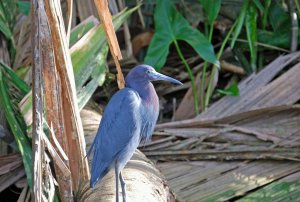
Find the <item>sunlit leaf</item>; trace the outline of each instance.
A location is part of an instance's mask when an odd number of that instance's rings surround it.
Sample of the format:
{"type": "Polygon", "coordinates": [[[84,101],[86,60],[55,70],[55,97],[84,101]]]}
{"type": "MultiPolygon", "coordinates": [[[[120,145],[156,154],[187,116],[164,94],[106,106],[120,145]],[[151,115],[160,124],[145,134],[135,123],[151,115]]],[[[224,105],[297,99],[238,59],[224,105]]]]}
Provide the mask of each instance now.
{"type": "Polygon", "coordinates": [[[90,30],[95,26],[99,24],[99,21],[93,16],[91,16],[79,24],[74,28],[72,30],[70,36],[70,41],[69,43],[71,48],[80,38],[81,38],[90,30]]]}
{"type": "Polygon", "coordinates": [[[213,46],[203,34],[195,28],[191,27],[185,19],[168,0],[162,0],[157,2],[154,18],[155,18],[155,33],[150,44],[148,48],[147,55],[144,62],[158,69],[159,69],[165,64],[167,56],[169,52],[169,48],[170,44],[176,40],[182,40],[186,42],[193,47],[196,52],[205,60],[212,63],[217,64],[217,59],[214,52],[213,46]]]}
{"type": "Polygon", "coordinates": [[[106,65],[106,59],[108,52],[108,46],[104,45],[101,50],[100,54],[96,57],[96,59],[95,63],[91,65],[93,70],[92,74],[91,79],[85,86],[80,89],[77,89],[77,93],[78,103],[79,110],[81,110],[89,100],[95,91],[97,87],[102,85],[103,84],[105,80],[105,76],[107,72],[106,65]]]}

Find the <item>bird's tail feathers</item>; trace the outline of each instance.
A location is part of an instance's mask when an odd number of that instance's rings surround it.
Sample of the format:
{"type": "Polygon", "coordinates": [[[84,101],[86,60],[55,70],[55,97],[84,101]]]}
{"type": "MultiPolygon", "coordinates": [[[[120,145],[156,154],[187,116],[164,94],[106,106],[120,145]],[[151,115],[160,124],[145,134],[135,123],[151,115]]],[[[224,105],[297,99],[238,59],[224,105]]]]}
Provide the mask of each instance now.
{"type": "Polygon", "coordinates": [[[108,173],[110,169],[108,168],[105,169],[105,170],[101,172],[99,176],[97,174],[93,173],[92,173],[90,181],[90,187],[92,188],[96,187],[95,186],[98,182],[100,183],[103,177],[108,173]]]}

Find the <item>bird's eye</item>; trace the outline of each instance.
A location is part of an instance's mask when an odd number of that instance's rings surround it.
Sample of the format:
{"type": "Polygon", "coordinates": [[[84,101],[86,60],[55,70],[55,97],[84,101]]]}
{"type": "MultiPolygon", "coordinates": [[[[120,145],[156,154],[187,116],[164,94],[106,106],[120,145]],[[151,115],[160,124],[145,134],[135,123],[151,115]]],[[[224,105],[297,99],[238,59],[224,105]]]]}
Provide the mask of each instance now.
{"type": "Polygon", "coordinates": [[[149,74],[152,72],[149,70],[147,70],[146,73],[149,74]]]}

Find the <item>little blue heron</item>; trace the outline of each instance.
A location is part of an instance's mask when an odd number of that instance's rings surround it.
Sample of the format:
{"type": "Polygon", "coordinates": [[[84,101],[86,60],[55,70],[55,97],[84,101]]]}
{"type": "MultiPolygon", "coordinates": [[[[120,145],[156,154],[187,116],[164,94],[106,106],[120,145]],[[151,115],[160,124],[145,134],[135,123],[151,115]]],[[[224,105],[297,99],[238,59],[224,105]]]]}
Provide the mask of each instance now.
{"type": "Polygon", "coordinates": [[[163,80],[179,85],[183,85],[180,81],[156,72],[153,67],[144,64],[137,66],[130,71],[125,79],[126,87],[120,90],[112,97],[105,110],[98,130],[95,138],[88,153],[93,153],[90,184],[91,188],[105,176],[111,168],[115,168],[116,188],[116,201],[119,202],[118,191],[119,179],[121,184],[123,201],[126,201],[125,183],[121,171],[133,155],[134,152],[140,143],[148,141],[151,137],[159,114],[159,100],[153,85],[150,81],[163,80]]]}

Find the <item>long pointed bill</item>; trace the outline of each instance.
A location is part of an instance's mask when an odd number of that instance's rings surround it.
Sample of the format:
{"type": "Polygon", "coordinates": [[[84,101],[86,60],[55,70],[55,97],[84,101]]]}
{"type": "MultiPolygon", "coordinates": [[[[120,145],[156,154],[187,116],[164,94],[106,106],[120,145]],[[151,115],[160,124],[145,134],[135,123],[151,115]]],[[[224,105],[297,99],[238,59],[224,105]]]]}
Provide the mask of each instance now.
{"type": "Polygon", "coordinates": [[[167,81],[176,85],[184,85],[181,82],[173,78],[157,72],[153,71],[152,73],[151,71],[151,78],[153,81],[160,80],[167,81]]]}

